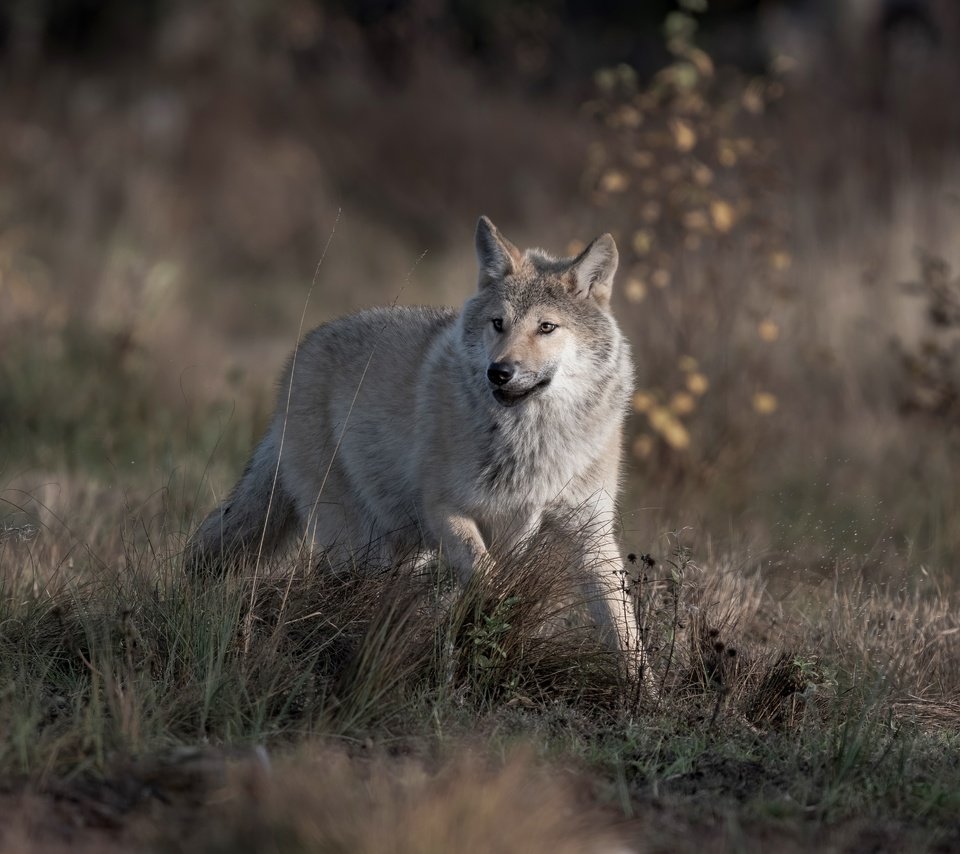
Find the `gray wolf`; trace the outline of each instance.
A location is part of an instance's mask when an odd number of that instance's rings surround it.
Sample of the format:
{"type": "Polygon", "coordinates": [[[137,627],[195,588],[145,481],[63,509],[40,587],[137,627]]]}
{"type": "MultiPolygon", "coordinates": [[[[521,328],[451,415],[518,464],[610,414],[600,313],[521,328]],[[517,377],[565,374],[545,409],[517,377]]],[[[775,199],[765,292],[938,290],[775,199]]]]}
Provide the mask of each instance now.
{"type": "Polygon", "coordinates": [[[475,237],[479,269],[478,289],[460,311],[431,308],[376,308],[326,323],[304,337],[281,378],[277,409],[266,434],[227,500],[207,517],[192,540],[191,566],[271,555],[295,532],[333,562],[361,554],[395,562],[422,544],[445,559],[463,583],[547,525],[559,522],[582,536],[578,559],[586,570],[591,614],[607,641],[641,658],[636,619],[626,593],[615,524],[623,425],[634,383],[630,348],[611,314],[610,299],[619,256],[613,237],[604,233],[575,257],[556,258],[537,248],[521,252],[482,216],[475,237]]]}

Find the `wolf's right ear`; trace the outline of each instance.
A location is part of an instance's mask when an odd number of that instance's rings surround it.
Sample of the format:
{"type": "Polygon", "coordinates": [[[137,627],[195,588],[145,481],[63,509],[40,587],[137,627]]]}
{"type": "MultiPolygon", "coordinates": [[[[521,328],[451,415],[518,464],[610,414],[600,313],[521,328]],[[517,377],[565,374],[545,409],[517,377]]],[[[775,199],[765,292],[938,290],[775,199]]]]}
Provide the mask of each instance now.
{"type": "Polygon", "coordinates": [[[590,298],[604,310],[609,310],[613,281],[618,265],[619,257],[614,238],[608,233],[596,239],[578,256],[572,261],[569,269],[570,279],[569,288],[574,297],[581,299],[590,298]]]}
{"type": "Polygon", "coordinates": [[[492,282],[499,281],[516,270],[521,260],[521,253],[512,243],[502,236],[489,218],[481,215],[477,225],[475,243],[479,269],[479,288],[483,288],[492,282]]]}

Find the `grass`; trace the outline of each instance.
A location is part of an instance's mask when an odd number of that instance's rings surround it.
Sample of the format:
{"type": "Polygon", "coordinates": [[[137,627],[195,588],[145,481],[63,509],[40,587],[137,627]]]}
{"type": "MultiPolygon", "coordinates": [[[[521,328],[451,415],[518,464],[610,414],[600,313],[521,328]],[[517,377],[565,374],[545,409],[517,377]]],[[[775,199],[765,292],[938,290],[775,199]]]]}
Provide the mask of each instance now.
{"type": "Polygon", "coordinates": [[[729,851],[777,837],[797,846],[863,844],[875,833],[884,845],[922,849],[956,844],[954,818],[960,805],[960,667],[956,603],[921,574],[911,588],[872,586],[840,572],[833,583],[799,595],[774,597],[760,568],[743,567],[729,554],[697,566],[682,537],[665,538],[665,560],[637,560],[635,590],[661,692],[655,697],[624,680],[585,624],[561,543],[542,542],[462,592],[438,566],[417,576],[354,566],[318,573],[293,556],[276,563],[253,589],[252,572],[193,581],[180,571],[180,540],[148,505],[91,550],[55,525],[6,529],[0,559],[0,771],[10,798],[30,803],[6,837],[41,851],[64,834],[76,844],[187,846],[197,850],[385,850],[446,850],[459,832],[470,850],[692,850],[708,839],[729,851]],[[49,810],[66,803],[74,829],[48,827],[49,810]]]}
{"type": "MultiPolygon", "coordinates": [[[[158,475],[185,472],[195,487],[204,475],[210,476],[209,460],[232,466],[244,458],[255,438],[254,433],[267,403],[266,394],[246,394],[238,401],[221,393],[217,406],[199,400],[189,383],[189,369],[175,377],[164,376],[145,351],[123,334],[98,335],[77,324],[52,333],[29,327],[16,334],[17,358],[0,362],[0,441],[5,477],[22,473],[9,467],[18,464],[32,471],[83,471],[87,476],[103,480],[115,478],[134,483],[154,480],[158,475]]],[[[227,375],[227,389],[240,390],[240,375],[227,375]]]]}

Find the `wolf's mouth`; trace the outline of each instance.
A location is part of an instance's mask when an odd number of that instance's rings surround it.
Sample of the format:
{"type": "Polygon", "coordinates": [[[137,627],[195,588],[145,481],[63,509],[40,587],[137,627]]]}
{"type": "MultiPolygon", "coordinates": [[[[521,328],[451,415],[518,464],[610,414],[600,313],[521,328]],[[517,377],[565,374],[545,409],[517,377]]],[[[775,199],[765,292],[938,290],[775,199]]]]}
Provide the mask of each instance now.
{"type": "Polygon", "coordinates": [[[494,398],[504,407],[511,407],[524,401],[534,396],[543,390],[550,384],[552,377],[548,377],[538,383],[525,390],[521,391],[512,392],[504,388],[495,388],[493,391],[494,398]]]}

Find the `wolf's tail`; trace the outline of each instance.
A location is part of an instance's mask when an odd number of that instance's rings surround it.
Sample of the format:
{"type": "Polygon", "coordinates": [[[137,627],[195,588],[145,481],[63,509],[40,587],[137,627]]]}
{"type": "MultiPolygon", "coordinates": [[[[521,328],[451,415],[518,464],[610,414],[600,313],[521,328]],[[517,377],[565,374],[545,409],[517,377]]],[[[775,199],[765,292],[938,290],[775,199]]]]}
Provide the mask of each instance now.
{"type": "Polygon", "coordinates": [[[269,558],[289,535],[295,521],[294,503],[283,487],[282,481],[277,475],[279,452],[279,431],[274,423],[252,455],[241,478],[225,501],[209,514],[191,539],[187,552],[185,565],[188,571],[196,573],[221,571],[252,557],[269,558]]]}

